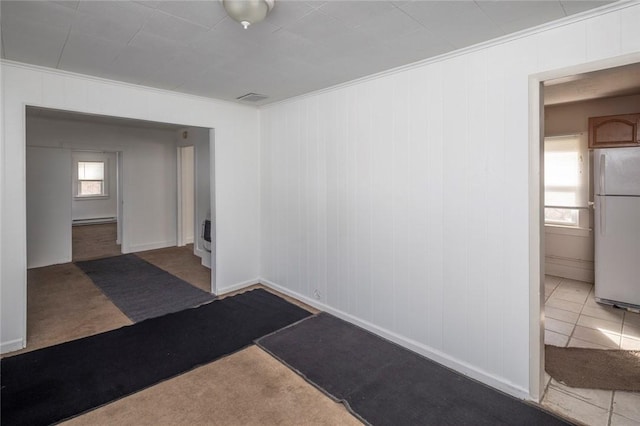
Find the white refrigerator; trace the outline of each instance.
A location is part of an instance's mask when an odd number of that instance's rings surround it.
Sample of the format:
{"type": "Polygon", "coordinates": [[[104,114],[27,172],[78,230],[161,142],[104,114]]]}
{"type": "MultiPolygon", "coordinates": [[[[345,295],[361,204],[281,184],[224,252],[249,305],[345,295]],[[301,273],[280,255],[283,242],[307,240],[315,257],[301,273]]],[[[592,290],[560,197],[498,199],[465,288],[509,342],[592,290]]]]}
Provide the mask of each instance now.
{"type": "Polygon", "coordinates": [[[614,148],[594,150],[595,254],[595,297],[598,302],[636,309],[640,309],[640,147],[614,148]]]}

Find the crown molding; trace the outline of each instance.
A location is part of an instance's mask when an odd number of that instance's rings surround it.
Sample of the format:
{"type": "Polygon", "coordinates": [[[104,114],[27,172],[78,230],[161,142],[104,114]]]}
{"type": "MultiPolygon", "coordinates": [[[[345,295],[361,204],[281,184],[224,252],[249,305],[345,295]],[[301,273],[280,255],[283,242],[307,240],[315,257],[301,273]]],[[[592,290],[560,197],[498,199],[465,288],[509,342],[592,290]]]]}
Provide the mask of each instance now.
{"type": "Polygon", "coordinates": [[[267,104],[257,107],[261,110],[297,101],[302,99],[356,85],[383,77],[389,76],[419,68],[428,65],[444,61],[504,44],[516,40],[565,26],[610,13],[640,4],[639,0],[620,0],[620,1],[582,12],[563,18],[483,42],[422,60],[394,68],[314,91],[272,103],[267,104]]]}
{"type": "Polygon", "coordinates": [[[223,105],[260,110],[284,104],[320,94],[330,92],[369,81],[422,67],[493,47],[553,29],[558,28],[637,5],[640,3],[634,0],[620,0],[620,1],[589,10],[521,31],[496,38],[487,41],[408,64],[314,91],[260,106],[242,104],[220,99],[130,83],[41,66],[4,59],[0,59],[0,64],[34,70],[47,73],[71,77],[102,83],[114,84],[123,87],[140,89],[160,94],[176,96],[188,99],[218,103],[223,105]]]}
{"type": "Polygon", "coordinates": [[[5,59],[0,59],[0,65],[31,70],[54,75],[79,79],[105,84],[115,85],[121,87],[137,89],[164,95],[174,96],[193,100],[217,103],[226,106],[231,106],[240,108],[257,109],[258,107],[254,105],[248,105],[220,99],[170,90],[130,83],[84,74],[26,63],[5,59]]]}

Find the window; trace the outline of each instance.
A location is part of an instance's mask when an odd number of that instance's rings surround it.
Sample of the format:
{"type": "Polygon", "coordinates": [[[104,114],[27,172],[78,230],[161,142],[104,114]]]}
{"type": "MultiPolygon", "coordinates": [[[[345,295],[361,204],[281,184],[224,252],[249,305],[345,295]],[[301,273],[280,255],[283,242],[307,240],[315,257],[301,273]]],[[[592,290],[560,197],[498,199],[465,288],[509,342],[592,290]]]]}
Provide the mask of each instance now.
{"type": "Polygon", "coordinates": [[[579,212],[577,209],[563,208],[551,208],[545,207],[545,223],[549,224],[553,224],[571,226],[578,226],[579,216],[579,212]]]}
{"type": "Polygon", "coordinates": [[[580,210],[586,208],[588,196],[588,174],[585,162],[586,152],[586,144],[581,135],[551,137],[545,138],[544,147],[545,211],[545,223],[559,225],[578,227],[580,223],[580,210]]]}
{"type": "Polygon", "coordinates": [[[107,195],[105,180],[105,162],[101,161],[77,161],[77,186],[76,197],[102,197],[107,195]]]}

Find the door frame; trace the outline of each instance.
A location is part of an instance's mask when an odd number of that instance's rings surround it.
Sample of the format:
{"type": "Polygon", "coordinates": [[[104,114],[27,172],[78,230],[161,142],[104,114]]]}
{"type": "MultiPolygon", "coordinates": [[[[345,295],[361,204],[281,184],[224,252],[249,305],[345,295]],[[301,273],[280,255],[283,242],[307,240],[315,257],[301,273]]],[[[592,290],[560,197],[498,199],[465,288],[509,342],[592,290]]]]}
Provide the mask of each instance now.
{"type": "Polygon", "coordinates": [[[548,80],[573,76],[579,74],[607,69],[640,62],[640,52],[594,61],[568,67],[538,73],[529,76],[529,229],[529,344],[530,348],[529,369],[529,395],[534,400],[540,402],[545,392],[544,337],[544,278],[545,274],[544,257],[544,210],[543,171],[544,163],[543,159],[544,151],[544,98],[543,83],[548,80]]]}
{"type": "MultiPolygon", "coordinates": [[[[195,211],[195,192],[193,198],[193,205],[191,206],[192,214],[192,232],[193,236],[191,241],[186,237],[187,231],[185,228],[184,218],[185,210],[185,197],[183,185],[185,176],[185,172],[189,172],[184,167],[184,154],[186,149],[191,149],[194,156],[195,152],[195,145],[185,145],[183,146],[178,146],[177,148],[177,224],[176,228],[177,234],[177,246],[180,247],[190,243],[195,243],[196,236],[195,211]]],[[[192,184],[195,185],[195,164],[191,164],[192,184]]]]}
{"type": "MultiPolygon", "coordinates": [[[[76,152],[90,152],[110,154],[115,154],[115,174],[116,184],[112,191],[115,193],[116,201],[116,244],[120,245],[120,253],[128,253],[128,247],[123,225],[124,221],[124,211],[123,190],[124,186],[123,181],[123,163],[124,151],[121,149],[114,150],[110,148],[101,149],[90,147],[86,148],[71,148],[71,153],[76,152]]],[[[72,161],[72,167],[74,167],[73,159],[72,161]]],[[[71,247],[71,252],[73,256],[73,250],[71,247]]]]}
{"type": "MultiPolygon", "coordinates": [[[[216,215],[215,186],[216,182],[215,175],[215,128],[209,127],[201,127],[209,130],[210,168],[210,202],[212,226],[211,265],[211,287],[210,292],[215,295],[217,290],[216,285],[216,223],[215,219],[216,215]]],[[[118,234],[121,245],[121,253],[130,253],[126,236],[125,227],[124,211],[126,207],[123,181],[124,177],[124,157],[125,147],[110,152],[117,152],[117,163],[118,209],[117,213],[118,219],[118,234]]],[[[24,133],[22,137],[22,148],[26,163],[27,140],[26,136],[27,126],[27,107],[43,108],[80,114],[87,114],[105,117],[128,119],[128,117],[108,114],[102,114],[91,111],[53,107],[45,103],[35,102],[24,102],[21,107],[21,113],[24,133]]],[[[25,234],[24,271],[24,279],[21,290],[24,303],[22,310],[21,327],[22,337],[18,346],[17,341],[6,342],[7,347],[16,344],[15,349],[7,349],[6,352],[26,348],[28,332],[27,325],[28,321],[27,294],[27,284],[26,277],[28,269],[26,259],[26,232],[25,234]]],[[[26,201],[26,184],[23,190],[23,196],[26,201]]],[[[143,119],[134,118],[133,120],[148,121],[143,119]]],[[[24,225],[26,226],[26,216],[24,225]]]]}
{"type": "Polygon", "coordinates": [[[117,221],[116,225],[117,231],[117,237],[116,241],[121,247],[121,252],[124,253],[124,247],[126,247],[126,237],[124,231],[124,211],[123,190],[124,186],[123,181],[123,160],[124,154],[122,150],[116,151],[116,186],[117,208],[116,212],[117,214],[117,221]]]}
{"type": "MultiPolygon", "coordinates": [[[[210,292],[216,295],[216,219],[216,187],[215,140],[215,128],[197,127],[201,130],[206,131],[206,143],[204,131],[199,137],[203,138],[197,142],[191,140],[189,144],[182,145],[178,142],[177,149],[177,207],[176,246],[184,245],[185,241],[182,225],[182,149],[189,147],[193,149],[193,174],[194,194],[193,217],[193,253],[203,260],[203,265],[211,270],[210,292]],[[199,195],[199,189],[201,181],[204,177],[198,165],[198,159],[202,157],[204,151],[198,151],[206,146],[208,153],[208,173],[209,204],[202,205],[204,196],[199,195]],[[210,215],[211,225],[211,238],[210,249],[206,249],[201,246],[202,223],[201,218],[201,208],[206,207],[210,215]]],[[[186,130],[194,127],[185,126],[186,130]]],[[[185,129],[179,132],[184,133],[185,129]]]]}

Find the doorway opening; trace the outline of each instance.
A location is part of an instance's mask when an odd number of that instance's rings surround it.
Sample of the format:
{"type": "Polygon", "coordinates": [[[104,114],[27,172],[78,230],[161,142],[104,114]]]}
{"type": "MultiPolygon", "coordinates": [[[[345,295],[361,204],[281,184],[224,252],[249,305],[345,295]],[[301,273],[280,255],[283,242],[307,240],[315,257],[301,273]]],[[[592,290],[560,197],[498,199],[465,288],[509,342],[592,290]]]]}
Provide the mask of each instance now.
{"type": "Polygon", "coordinates": [[[545,373],[545,345],[591,349],[639,350],[640,346],[640,334],[636,335],[633,330],[640,322],[640,315],[596,302],[594,285],[596,263],[595,246],[594,174],[596,175],[593,150],[589,149],[589,118],[640,112],[640,65],[635,58],[627,58],[606,65],[590,64],[563,71],[553,72],[531,79],[531,129],[532,225],[531,242],[539,258],[532,257],[531,281],[532,395],[537,395],[543,403],[560,410],[570,408],[555,405],[560,398],[575,398],[578,404],[593,404],[584,395],[602,392],[603,410],[612,412],[617,391],[595,391],[567,387],[545,373]]]}
{"type": "Polygon", "coordinates": [[[119,184],[122,180],[120,175],[122,151],[93,151],[71,150],[72,166],[72,262],[121,255],[121,228],[122,219],[121,214],[122,196],[119,184]]]}
{"type": "MultiPolygon", "coordinates": [[[[212,169],[214,134],[212,129],[86,114],[28,106],[25,111],[26,126],[27,274],[27,350],[54,344],[122,326],[128,317],[97,289],[97,285],[73,262],[126,254],[131,254],[177,277],[201,291],[215,294],[215,273],[211,273],[211,266],[215,264],[215,250],[200,253],[205,259],[195,256],[193,251],[177,246],[176,217],[178,213],[178,178],[175,149],[183,143],[182,134],[199,135],[198,141],[186,141],[194,147],[191,171],[194,189],[193,217],[200,204],[205,215],[214,216],[212,169]],[[77,314],[74,318],[64,313],[72,310],[77,314]],[[115,201],[108,209],[102,204],[115,201]]],[[[191,243],[198,239],[193,221],[191,243]]]]}
{"type": "MultiPolygon", "coordinates": [[[[191,127],[178,130],[177,149],[177,189],[178,209],[176,229],[177,233],[176,239],[178,247],[187,245],[192,250],[193,254],[201,259],[201,264],[210,269],[216,264],[211,262],[215,257],[214,206],[214,195],[211,183],[213,178],[213,151],[211,142],[214,138],[214,131],[210,129],[191,127]]],[[[211,292],[214,293],[215,287],[211,286],[211,292]]]]}

